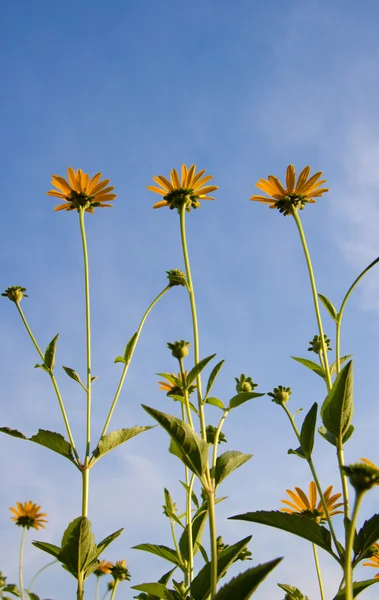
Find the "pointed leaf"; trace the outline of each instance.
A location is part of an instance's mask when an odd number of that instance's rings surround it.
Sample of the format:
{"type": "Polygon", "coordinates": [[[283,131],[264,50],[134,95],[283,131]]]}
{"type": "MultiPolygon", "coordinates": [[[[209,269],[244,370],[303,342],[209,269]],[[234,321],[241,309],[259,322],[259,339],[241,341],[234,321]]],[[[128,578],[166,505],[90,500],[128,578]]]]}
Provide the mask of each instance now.
{"type": "Polygon", "coordinates": [[[137,331],[131,338],[127,344],[125,349],[124,356],[125,363],[127,364],[129,363],[135,347],[137,336],[137,331]]]}
{"type": "Polygon", "coordinates": [[[163,545],[152,544],[148,543],[144,543],[133,547],[133,549],[136,549],[151,553],[155,555],[165,559],[180,567],[183,565],[175,550],[163,545]]]}
{"type": "Polygon", "coordinates": [[[44,365],[46,364],[38,364],[38,363],[33,367],[36,368],[40,368],[45,371],[48,372],[49,372],[49,369],[44,365]]]}
{"type": "Polygon", "coordinates": [[[81,381],[79,376],[75,370],[65,366],[62,367],[68,376],[72,379],[77,382],[84,387],[81,381]]]}
{"type": "Polygon", "coordinates": [[[188,374],[187,377],[187,384],[190,385],[198,376],[208,363],[209,362],[217,355],[215,354],[212,355],[203,359],[196,365],[191,370],[188,374]]]}
{"type": "Polygon", "coordinates": [[[308,596],[303,595],[301,591],[297,588],[293,586],[286,584],[280,584],[278,583],[277,585],[286,592],[286,600],[309,600],[308,596]]]}
{"type": "Polygon", "coordinates": [[[98,558],[103,551],[122,533],[123,529],[124,528],[122,528],[109,535],[105,538],[99,543],[97,545],[97,551],[96,558],[98,558]]]}
{"type": "Polygon", "coordinates": [[[302,447],[298,447],[296,450],[292,449],[290,449],[286,452],[289,454],[293,454],[303,459],[307,459],[306,458],[302,449],[302,447]]]}
{"type": "Polygon", "coordinates": [[[244,454],[238,451],[226,451],[218,457],[216,461],[214,477],[216,486],[217,486],[231,473],[236,469],[241,466],[249,460],[253,455],[251,454],[244,454]]]}
{"type": "Polygon", "coordinates": [[[131,428],[127,428],[116,430],[102,437],[99,442],[92,454],[96,458],[98,458],[141,433],[145,431],[149,430],[153,428],[153,426],[135,426],[131,428]]]}
{"type": "Polygon", "coordinates": [[[46,542],[33,541],[32,544],[39,549],[51,555],[58,560],[59,560],[59,556],[61,549],[60,547],[46,542]]]}
{"type": "Polygon", "coordinates": [[[231,598],[241,600],[248,600],[256,590],[260,584],[266,577],[277,565],[283,558],[279,558],[263,564],[248,569],[232,579],[216,593],[214,600],[230,600],[231,598]]]}
{"type": "Polygon", "coordinates": [[[209,377],[206,389],[205,398],[207,398],[210,392],[215,380],[225,361],[223,360],[216,364],[216,365],[213,369],[209,377]]]}
{"type": "Polygon", "coordinates": [[[120,362],[125,364],[126,361],[125,361],[124,357],[120,356],[118,356],[114,359],[114,363],[120,363],[120,362]]]}
{"type": "MultiPolygon", "coordinates": [[[[318,431],[322,437],[328,441],[328,442],[337,447],[337,439],[335,435],[329,432],[326,428],[322,426],[322,427],[318,428],[318,431]]],[[[345,444],[351,436],[353,434],[354,430],[355,429],[353,425],[350,425],[348,429],[342,438],[342,443],[345,444]]]]}
{"type": "MultiPolygon", "coordinates": [[[[376,583],[379,583],[379,579],[368,579],[370,580],[366,580],[358,582],[354,582],[353,585],[353,598],[357,597],[359,594],[367,588],[376,583]]],[[[345,600],[346,596],[346,589],[344,588],[332,599],[335,600],[345,600]]]]}
{"type": "Polygon", "coordinates": [[[63,456],[68,459],[76,465],[73,455],[72,450],[72,446],[61,434],[54,432],[46,430],[39,429],[37,434],[33,435],[29,440],[33,442],[43,446],[63,456]]]}
{"type": "Polygon", "coordinates": [[[28,439],[26,436],[17,430],[9,428],[10,427],[0,427],[0,432],[2,432],[13,437],[24,439],[28,439]]]}
{"type": "Polygon", "coordinates": [[[310,459],[312,454],[314,443],[315,430],[317,418],[317,414],[318,406],[315,402],[304,419],[300,434],[300,440],[301,448],[306,459],[310,459]]]}
{"type": "Polygon", "coordinates": [[[168,597],[167,593],[167,589],[165,585],[161,583],[146,583],[132,586],[130,587],[136,590],[141,591],[160,599],[167,599],[168,597]]]}
{"type": "Polygon", "coordinates": [[[206,399],[206,403],[220,408],[220,409],[225,410],[225,406],[223,402],[219,399],[215,397],[210,397],[206,399]]]}
{"type": "MultiPolygon", "coordinates": [[[[205,524],[208,516],[208,511],[204,510],[197,514],[195,516],[192,520],[192,542],[193,556],[195,556],[200,547],[205,524]]],[[[188,530],[188,526],[186,526],[183,532],[179,541],[179,547],[182,555],[185,560],[189,561],[189,545],[188,530]]]]}
{"type": "MultiPolygon", "coordinates": [[[[242,551],[250,541],[252,536],[248,536],[248,537],[228,547],[219,553],[217,563],[217,581],[226,573],[228,569],[242,551]]],[[[210,594],[211,590],[211,563],[206,563],[193,580],[191,586],[191,597],[195,600],[206,600],[210,594]]]]}
{"type": "Polygon", "coordinates": [[[337,322],[338,316],[337,311],[332,302],[325,296],[319,293],[318,296],[327,311],[331,317],[335,322],[337,322]]]}
{"type": "Polygon", "coordinates": [[[55,358],[56,346],[59,335],[58,333],[49,344],[46,349],[44,357],[44,364],[51,372],[54,368],[55,362],[55,358]]]}
{"type": "Polygon", "coordinates": [[[168,432],[172,439],[171,447],[176,450],[175,453],[182,461],[189,468],[197,475],[201,477],[206,469],[208,457],[208,445],[197,433],[193,431],[189,425],[177,418],[152,408],[142,405],[145,410],[168,432]]]}
{"type": "MultiPolygon", "coordinates": [[[[334,361],[330,366],[330,374],[332,377],[335,373],[337,369],[337,361],[334,361]]],[[[352,354],[348,354],[350,355],[346,355],[340,358],[340,366],[341,366],[349,359],[354,355],[352,354]]]]}
{"type": "Polygon", "coordinates": [[[232,397],[229,403],[229,409],[231,409],[235,408],[239,406],[248,400],[264,396],[265,395],[264,393],[246,392],[241,392],[236,395],[232,397]]]}
{"type": "Polygon", "coordinates": [[[379,538],[379,514],[374,514],[370,519],[366,520],[361,528],[358,533],[355,539],[355,546],[354,550],[358,560],[354,560],[355,563],[365,558],[367,552],[370,548],[379,538]]]}
{"type": "Polygon", "coordinates": [[[59,557],[60,562],[62,562],[70,573],[77,578],[80,571],[84,570],[84,578],[87,576],[86,567],[95,559],[97,551],[97,547],[95,543],[90,521],[85,517],[78,517],[69,524],[63,535],[61,545],[61,551],[59,557]]]}
{"type": "Polygon", "coordinates": [[[30,599],[31,600],[40,600],[39,596],[36,594],[32,592],[30,592],[26,590],[28,595],[30,599]]]}
{"type": "Polygon", "coordinates": [[[311,360],[303,358],[291,356],[291,358],[298,362],[302,364],[317,374],[325,380],[325,373],[321,366],[311,360]]]}
{"type": "Polygon", "coordinates": [[[331,536],[329,530],[304,516],[295,513],[291,514],[277,511],[256,511],[230,517],[230,519],[234,519],[248,521],[262,524],[277,528],[288,532],[303,538],[315,544],[332,554],[331,541],[331,536]]]}
{"type": "Polygon", "coordinates": [[[345,367],[340,372],[336,378],[331,389],[326,398],[321,408],[321,416],[323,424],[328,431],[338,437],[343,435],[348,431],[353,414],[353,364],[350,360],[345,367]]]}
{"type": "Polygon", "coordinates": [[[182,380],[177,377],[171,373],[163,373],[159,372],[161,373],[157,373],[157,375],[164,378],[169,381],[175,386],[181,388],[182,384],[183,384],[182,380]]]}

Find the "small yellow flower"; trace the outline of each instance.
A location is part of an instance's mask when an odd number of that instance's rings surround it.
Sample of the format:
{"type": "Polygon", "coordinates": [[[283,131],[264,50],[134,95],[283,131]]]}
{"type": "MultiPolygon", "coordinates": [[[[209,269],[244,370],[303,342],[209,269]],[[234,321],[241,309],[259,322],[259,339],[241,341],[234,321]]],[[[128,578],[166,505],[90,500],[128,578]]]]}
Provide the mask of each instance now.
{"type": "Polygon", "coordinates": [[[315,203],[315,198],[323,195],[329,189],[320,187],[326,180],[318,180],[322,176],[322,172],[317,172],[310,178],[310,166],[303,168],[296,182],[296,173],[293,165],[288,165],[286,175],[286,189],[282,184],[278,178],[270,174],[267,180],[261,178],[255,186],[266,193],[269,197],[258,195],[253,195],[250,200],[259,202],[269,204],[269,208],[277,208],[286,216],[291,214],[291,210],[303,209],[306,203],[315,203]]]}
{"type": "Polygon", "coordinates": [[[89,175],[85,173],[80,169],[76,171],[70,167],[68,169],[68,181],[59,175],[53,175],[51,183],[58,189],[48,191],[46,195],[57,197],[65,200],[64,204],[59,205],[54,208],[55,211],[66,210],[66,211],[77,210],[81,207],[85,207],[86,212],[93,213],[95,208],[100,207],[110,207],[113,205],[104,203],[112,201],[116,198],[116,194],[110,194],[114,190],[113,186],[107,187],[110,180],[108,179],[100,181],[102,173],[98,173],[91,179],[89,175]]]}
{"type": "Polygon", "coordinates": [[[17,508],[10,507],[10,511],[15,515],[11,518],[17,525],[28,529],[33,528],[37,529],[41,528],[45,528],[44,522],[45,523],[49,522],[47,520],[42,518],[43,517],[47,516],[46,513],[39,513],[41,507],[37,505],[31,501],[23,503],[16,502],[17,508]]]}
{"type": "MultiPolygon", "coordinates": [[[[371,558],[370,556],[370,560],[367,562],[361,563],[364,565],[362,566],[367,566],[375,568],[379,568],[379,543],[375,543],[371,546],[375,548],[376,552],[371,558]]],[[[379,579],[379,573],[378,573],[373,577],[379,579]]]]}
{"type": "MultiPolygon", "coordinates": [[[[317,503],[318,495],[316,485],[313,480],[309,485],[309,499],[301,488],[295,487],[296,492],[289,490],[285,490],[293,501],[292,503],[287,500],[280,500],[286,505],[291,508],[281,508],[282,512],[291,513],[297,513],[320,522],[326,522],[326,517],[321,500],[317,503]]],[[[337,514],[343,514],[343,511],[335,510],[344,504],[335,502],[343,495],[340,493],[331,496],[333,486],[329,486],[323,494],[330,516],[337,514]]]]}
{"type": "Polygon", "coordinates": [[[196,168],[195,164],[189,168],[184,164],[182,164],[181,180],[176,169],[171,170],[170,181],[161,175],[153,177],[153,181],[161,187],[153,186],[147,186],[147,189],[164,197],[164,199],[154,204],[153,208],[168,207],[171,209],[177,208],[179,210],[181,206],[185,205],[187,212],[192,208],[197,209],[200,205],[199,200],[215,200],[215,198],[207,195],[219,188],[216,186],[206,185],[214,176],[203,176],[206,170],[202,170],[195,174],[196,168]]]}
{"type": "Polygon", "coordinates": [[[98,577],[102,576],[103,575],[110,574],[113,566],[113,564],[104,560],[101,560],[98,565],[94,572],[94,574],[98,577]]]}
{"type": "Polygon", "coordinates": [[[129,571],[127,567],[127,564],[125,559],[121,560],[123,561],[117,561],[112,567],[111,572],[114,580],[117,581],[121,581],[130,580],[131,576],[129,571]]]}

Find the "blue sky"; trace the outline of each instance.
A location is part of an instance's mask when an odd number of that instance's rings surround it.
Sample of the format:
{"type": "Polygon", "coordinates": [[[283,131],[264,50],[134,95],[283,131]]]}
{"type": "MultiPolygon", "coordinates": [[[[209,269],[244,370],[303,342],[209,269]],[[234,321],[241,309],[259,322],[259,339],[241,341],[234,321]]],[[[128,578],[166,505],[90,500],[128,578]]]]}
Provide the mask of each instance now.
{"type": "MultiPolygon", "coordinates": [[[[94,387],[94,439],[100,432],[121,371],[112,359],[122,352],[148,304],[165,285],[165,270],[183,267],[177,215],[171,211],[150,209],[156,199],[146,188],[154,174],[166,174],[183,162],[207,169],[219,187],[216,202],[205,203],[188,217],[188,238],[198,306],[202,357],[214,353],[226,362],[214,392],[227,401],[234,393],[234,377],[244,372],[260,383],[261,392],[280,384],[292,386],[292,407],[308,408],[325,397],[322,381],[289,358],[307,355],[308,341],[317,333],[306,269],[294,223],[262,205],[249,202],[256,181],[272,172],[282,178],[288,163],[323,171],[331,191],[302,213],[320,291],[339,304],[355,276],[378,255],[379,147],[377,1],[366,0],[363,8],[352,0],[198,1],[193,2],[104,0],[55,2],[22,0],[0,4],[1,160],[3,171],[1,288],[17,284],[29,288],[23,308],[42,347],[60,332],[56,369],[75,437],[83,440],[84,406],[81,390],[58,369],[65,364],[85,373],[84,310],[80,237],[75,213],[53,213],[54,199],[46,196],[52,173],[65,175],[68,165],[92,174],[102,170],[119,194],[112,210],[98,211],[87,219],[92,291],[93,369],[100,376],[94,387]]],[[[286,558],[255,594],[257,600],[283,597],[275,582],[296,584],[313,599],[318,595],[311,548],[304,542],[261,526],[227,521],[228,516],[250,510],[278,508],[287,488],[307,487],[310,479],[306,464],[286,452],[295,442],[282,411],[265,396],[231,414],[225,428],[230,448],[253,453],[255,458],[228,479],[222,491],[229,499],[219,506],[218,526],[227,544],[252,533],[253,565],[282,555],[286,558]]],[[[124,525],[124,535],[108,549],[108,560],[128,559],[134,584],[159,577],[166,568],[164,562],[130,549],[141,542],[170,543],[168,523],[162,514],[163,486],[170,489],[176,502],[183,507],[181,464],[167,453],[167,435],[156,429],[137,438],[101,460],[91,474],[90,516],[97,540],[124,525]]],[[[2,484],[0,491],[0,568],[15,582],[19,537],[7,509],[17,501],[34,500],[50,515],[47,531],[30,537],[58,543],[65,526],[80,513],[80,480],[72,465],[40,448],[6,436],[0,437],[2,484]]],[[[158,388],[156,373],[177,368],[165,346],[168,341],[191,338],[189,306],[184,290],[177,288],[164,298],[148,319],[112,423],[113,429],[151,423],[140,403],[171,412],[176,409],[158,388]]],[[[13,306],[4,299],[0,313],[2,336],[0,370],[2,386],[1,423],[32,435],[39,427],[64,432],[59,410],[45,373],[32,367],[38,360],[13,306]]],[[[379,413],[375,377],[378,360],[379,275],[372,271],[347,306],[342,339],[342,354],[355,354],[356,404],[354,422],[357,432],[345,448],[348,463],[365,456],[378,463],[375,442],[379,413]]],[[[57,566],[42,576],[34,591],[57,600],[74,595],[75,582],[57,566]]],[[[322,484],[339,487],[333,448],[318,439],[316,457],[322,484]]],[[[327,598],[334,593],[339,572],[321,555],[327,598]]],[[[26,582],[47,559],[29,546],[25,566],[26,582]]],[[[362,519],[377,511],[378,493],[373,490],[362,509],[362,519]]],[[[325,314],[325,330],[333,340],[333,329],[325,314]]],[[[217,411],[209,409],[208,420],[216,425],[217,411]]],[[[360,569],[360,579],[370,577],[371,569],[360,569]]],[[[132,599],[130,590],[119,593],[132,599]]]]}

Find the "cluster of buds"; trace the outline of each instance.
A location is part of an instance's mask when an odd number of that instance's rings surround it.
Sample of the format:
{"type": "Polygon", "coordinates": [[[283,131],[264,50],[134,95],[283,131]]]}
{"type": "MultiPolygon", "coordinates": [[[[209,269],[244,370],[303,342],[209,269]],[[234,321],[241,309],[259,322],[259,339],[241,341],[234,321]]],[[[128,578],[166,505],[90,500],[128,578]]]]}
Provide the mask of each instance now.
{"type": "Polygon", "coordinates": [[[255,383],[254,383],[251,377],[248,377],[243,374],[238,378],[235,378],[236,384],[236,390],[238,393],[245,392],[250,392],[259,385],[255,383]]]}
{"type": "MultiPolygon", "coordinates": [[[[317,335],[316,334],[310,342],[309,341],[310,346],[307,351],[312,351],[317,354],[319,355],[322,350],[322,341],[321,336],[317,335]]],[[[324,334],[324,341],[327,351],[332,350],[332,349],[330,345],[331,344],[331,340],[324,334]]]]}
{"type": "MultiPolygon", "coordinates": [[[[233,562],[235,562],[239,560],[243,561],[248,560],[252,560],[252,553],[246,548],[245,548],[241,550],[241,551],[234,560],[233,562]]],[[[224,544],[223,541],[222,536],[218,536],[216,540],[217,546],[217,554],[219,554],[223,551],[229,547],[229,545],[228,544],[224,544]]]]}
{"type": "Polygon", "coordinates": [[[267,395],[271,397],[272,397],[272,401],[280,405],[284,405],[289,400],[292,393],[291,389],[289,387],[285,387],[280,385],[272,390],[274,391],[267,394],[267,395]]]}
{"type": "MultiPolygon", "coordinates": [[[[206,438],[208,443],[210,444],[214,444],[216,435],[217,428],[209,424],[206,428],[206,438]]],[[[222,442],[228,442],[224,433],[220,431],[219,433],[218,440],[218,445],[222,442]]]]}

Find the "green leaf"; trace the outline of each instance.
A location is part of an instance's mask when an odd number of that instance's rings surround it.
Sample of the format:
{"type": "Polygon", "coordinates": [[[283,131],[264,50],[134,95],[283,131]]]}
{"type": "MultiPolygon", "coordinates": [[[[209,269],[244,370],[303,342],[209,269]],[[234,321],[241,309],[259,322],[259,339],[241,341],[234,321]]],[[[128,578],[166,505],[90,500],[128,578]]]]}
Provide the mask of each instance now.
{"type": "Polygon", "coordinates": [[[40,600],[39,596],[36,594],[32,592],[30,592],[26,590],[28,595],[30,599],[31,600],[40,600]]]}
{"type": "Polygon", "coordinates": [[[170,434],[172,441],[170,450],[180,458],[185,465],[199,477],[201,477],[206,469],[208,457],[208,445],[197,433],[193,431],[189,425],[177,418],[152,408],[142,405],[148,414],[157,420],[157,422],[170,434]]]}
{"type": "Polygon", "coordinates": [[[141,433],[151,429],[155,426],[135,426],[131,428],[127,428],[116,430],[102,437],[99,441],[97,446],[92,454],[96,458],[98,458],[141,433]]]}
{"type": "Polygon", "coordinates": [[[174,386],[181,388],[183,383],[182,380],[177,377],[171,373],[157,373],[157,375],[166,379],[171,382],[174,386]]]}
{"type": "Polygon", "coordinates": [[[206,389],[205,399],[206,398],[210,392],[215,380],[225,361],[223,360],[222,360],[214,367],[209,377],[206,389]]]}
{"type": "Polygon", "coordinates": [[[96,558],[98,558],[103,551],[122,533],[123,529],[123,527],[115,532],[109,535],[105,538],[99,543],[97,545],[97,549],[96,558]]]}
{"type": "Polygon", "coordinates": [[[124,353],[124,360],[127,365],[130,361],[135,346],[138,333],[136,332],[131,338],[127,344],[124,353]]]}
{"type": "Polygon", "coordinates": [[[323,424],[328,431],[338,437],[342,436],[348,431],[353,414],[353,362],[349,361],[345,367],[340,372],[336,378],[331,389],[326,398],[321,408],[321,416],[323,424]]]}
{"type": "MultiPolygon", "coordinates": [[[[379,583],[379,579],[368,579],[370,580],[365,580],[358,582],[354,582],[353,585],[353,598],[354,598],[367,588],[376,583],[379,583]]],[[[332,599],[335,600],[345,600],[346,596],[346,589],[344,588],[332,599]]]]}
{"type": "Polygon", "coordinates": [[[231,473],[236,469],[241,466],[249,460],[253,455],[251,454],[244,454],[238,451],[226,451],[217,458],[216,462],[214,475],[216,487],[231,473]]]}
{"type": "Polygon", "coordinates": [[[318,406],[315,402],[304,419],[300,434],[300,440],[301,448],[303,452],[306,459],[310,459],[312,454],[314,443],[315,430],[317,418],[317,414],[318,406]]]}
{"type": "Polygon", "coordinates": [[[240,520],[263,524],[283,530],[298,536],[311,542],[317,545],[332,555],[331,540],[331,536],[329,530],[304,516],[295,513],[291,514],[278,511],[256,511],[230,517],[230,519],[240,520]]]}
{"type": "MultiPolygon", "coordinates": [[[[217,563],[217,581],[226,573],[228,569],[241,552],[248,544],[253,536],[248,536],[248,537],[228,547],[219,553],[217,563]]],[[[211,590],[211,563],[206,563],[193,580],[191,586],[191,597],[195,600],[206,600],[210,594],[211,590]]]]}
{"type": "Polygon", "coordinates": [[[63,456],[68,459],[76,465],[73,455],[72,451],[72,447],[70,443],[59,433],[53,432],[46,430],[39,429],[37,434],[33,435],[29,440],[33,442],[43,446],[63,456]]]}
{"type": "Polygon", "coordinates": [[[327,311],[331,317],[335,322],[337,322],[338,316],[337,311],[332,302],[325,296],[319,293],[318,296],[327,311]]]}
{"type": "Polygon", "coordinates": [[[75,381],[84,387],[83,383],[81,381],[79,376],[75,370],[65,366],[62,367],[68,376],[75,381]]]}
{"type": "Polygon", "coordinates": [[[215,397],[210,397],[206,399],[206,403],[220,408],[220,409],[225,410],[225,406],[223,402],[219,399],[215,397]]]}
{"type": "Polygon", "coordinates": [[[28,438],[23,434],[17,430],[9,428],[10,427],[0,427],[0,432],[2,432],[13,437],[19,438],[27,440],[28,438]]]}
{"type": "Polygon", "coordinates": [[[286,452],[289,454],[293,454],[303,459],[307,459],[306,458],[303,451],[302,447],[301,446],[296,449],[297,450],[291,449],[290,449],[286,452]]]}
{"type": "Polygon", "coordinates": [[[125,361],[124,357],[120,356],[118,356],[114,359],[114,363],[120,363],[120,362],[125,364],[126,361],[125,361]]]}
{"type": "Polygon", "coordinates": [[[356,557],[354,560],[354,564],[365,558],[367,553],[370,548],[379,538],[379,514],[374,514],[370,519],[366,520],[361,528],[358,533],[355,539],[355,551],[356,557]]]}
{"type": "MultiPolygon", "coordinates": [[[[335,435],[331,433],[323,426],[319,428],[318,427],[318,431],[323,438],[336,447],[337,447],[337,439],[335,435]]],[[[342,438],[342,443],[345,444],[351,436],[353,434],[354,430],[355,429],[353,425],[350,425],[348,429],[342,438]]]]}
{"type": "Polygon", "coordinates": [[[241,600],[248,600],[256,590],[260,584],[266,577],[277,565],[283,558],[279,558],[263,564],[248,569],[232,579],[216,593],[214,600],[230,600],[231,598],[241,600]]]}
{"type": "Polygon", "coordinates": [[[58,340],[59,334],[57,334],[49,344],[46,349],[44,357],[44,364],[48,370],[52,371],[54,369],[55,361],[55,356],[57,340],[58,340]]]}
{"type": "Polygon", "coordinates": [[[325,380],[325,373],[321,366],[311,360],[303,358],[291,356],[291,358],[310,369],[311,370],[315,373],[317,374],[325,380]]]}
{"type": "Polygon", "coordinates": [[[134,586],[131,586],[131,588],[140,591],[145,592],[156,597],[160,599],[168,599],[167,593],[167,589],[165,585],[161,583],[145,583],[134,586]]]}
{"type": "Polygon", "coordinates": [[[40,368],[45,371],[48,372],[49,372],[49,369],[43,364],[38,364],[38,363],[33,367],[36,368],[40,368]]]}
{"type": "MultiPolygon", "coordinates": [[[[200,547],[205,524],[208,516],[208,510],[202,510],[196,514],[192,520],[192,543],[193,555],[195,556],[200,547]]],[[[188,530],[188,526],[186,526],[183,532],[179,541],[179,547],[183,558],[188,561],[189,559],[189,545],[188,530]]]]}
{"type": "MultiPolygon", "coordinates": [[[[332,377],[335,373],[337,369],[337,361],[335,361],[331,364],[330,369],[330,374],[332,377]]],[[[340,358],[340,366],[342,366],[347,360],[353,356],[353,354],[348,354],[350,355],[346,355],[340,358]]]]}
{"type": "Polygon", "coordinates": [[[208,363],[209,362],[217,355],[215,354],[212,355],[203,359],[196,365],[191,370],[188,374],[187,377],[187,384],[190,385],[198,376],[208,363]]]}
{"type": "Polygon", "coordinates": [[[8,584],[0,590],[0,594],[0,598],[4,598],[4,600],[5,600],[9,597],[7,596],[2,596],[1,593],[4,592],[10,593],[15,596],[17,597],[21,597],[21,595],[18,587],[14,584],[8,584]]]}
{"type": "Polygon", "coordinates": [[[33,541],[32,544],[39,549],[51,555],[58,560],[59,560],[59,555],[61,550],[60,547],[46,542],[33,541]]]}
{"type": "Polygon", "coordinates": [[[287,593],[286,594],[285,600],[309,600],[308,596],[303,595],[301,591],[297,588],[293,586],[286,584],[278,584],[280,583],[276,584],[287,593]]]}
{"type": "Polygon", "coordinates": [[[91,524],[87,517],[78,517],[69,524],[62,537],[61,548],[59,559],[73,576],[77,578],[79,572],[84,571],[84,578],[88,576],[87,568],[96,557],[97,552],[97,548],[91,528],[91,524]]]}
{"type": "Polygon", "coordinates": [[[235,408],[239,406],[248,400],[264,396],[265,395],[264,393],[246,392],[241,392],[236,395],[232,397],[229,403],[229,409],[231,409],[235,408]]]}
{"type": "Polygon", "coordinates": [[[163,545],[152,544],[148,543],[144,543],[133,547],[133,549],[136,549],[151,553],[164,559],[182,568],[182,563],[175,550],[163,545]]]}

